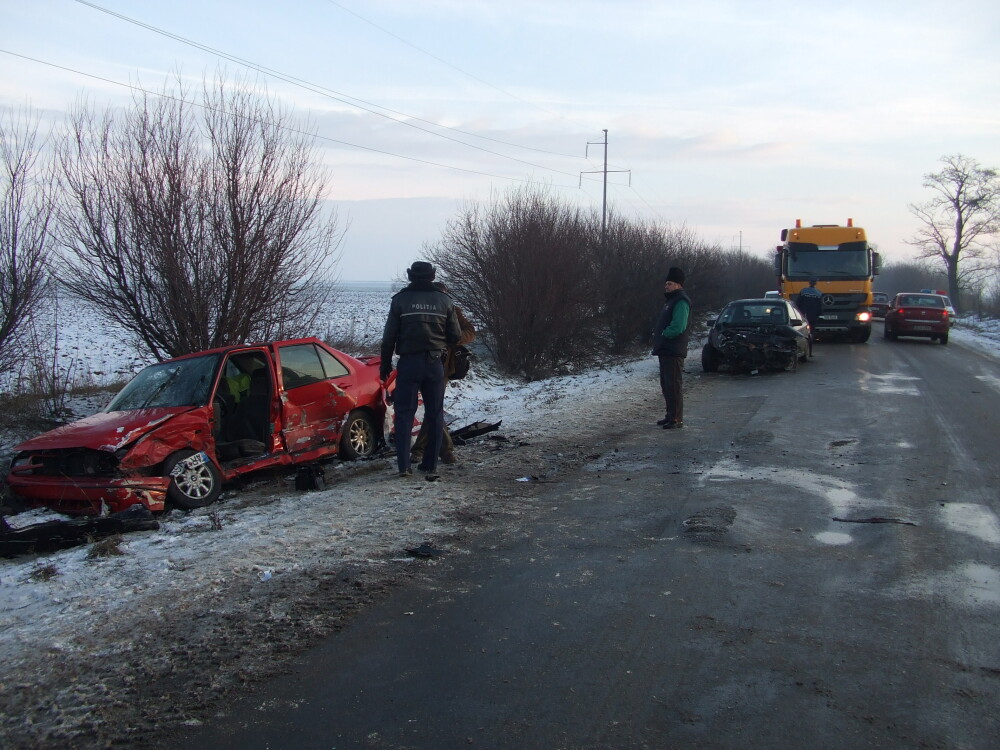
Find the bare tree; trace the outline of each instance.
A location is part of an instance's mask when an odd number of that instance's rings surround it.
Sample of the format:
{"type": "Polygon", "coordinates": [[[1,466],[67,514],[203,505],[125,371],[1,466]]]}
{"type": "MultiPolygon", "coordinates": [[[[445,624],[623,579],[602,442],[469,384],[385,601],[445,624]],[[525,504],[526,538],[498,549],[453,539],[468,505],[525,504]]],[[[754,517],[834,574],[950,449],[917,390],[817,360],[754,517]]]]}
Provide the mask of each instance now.
{"type": "Polygon", "coordinates": [[[43,144],[38,134],[39,120],[29,109],[6,109],[0,120],[0,241],[0,372],[8,371],[18,351],[17,345],[26,329],[29,318],[44,296],[48,274],[47,265],[52,243],[49,230],[53,212],[51,193],[51,174],[39,161],[43,144]]]}
{"type": "Polygon", "coordinates": [[[86,105],[77,106],[59,154],[65,200],[59,213],[64,262],[59,275],[69,290],[96,308],[101,316],[133,333],[158,359],[234,343],[307,333],[328,299],[340,238],[335,217],[323,214],[324,181],[311,135],[295,128],[286,112],[246,81],[206,83],[196,103],[178,79],[174,90],[165,88],[161,95],[137,94],[128,110],[98,114],[86,105]]]}
{"type": "Polygon", "coordinates": [[[937,193],[932,199],[920,204],[910,204],[909,209],[923,224],[909,244],[920,248],[922,258],[939,258],[946,269],[949,295],[956,306],[961,305],[962,260],[982,257],[986,240],[1000,229],[1000,175],[996,169],[982,167],[976,160],[960,155],[942,157],[945,167],[939,172],[925,175],[923,185],[937,193]]]}

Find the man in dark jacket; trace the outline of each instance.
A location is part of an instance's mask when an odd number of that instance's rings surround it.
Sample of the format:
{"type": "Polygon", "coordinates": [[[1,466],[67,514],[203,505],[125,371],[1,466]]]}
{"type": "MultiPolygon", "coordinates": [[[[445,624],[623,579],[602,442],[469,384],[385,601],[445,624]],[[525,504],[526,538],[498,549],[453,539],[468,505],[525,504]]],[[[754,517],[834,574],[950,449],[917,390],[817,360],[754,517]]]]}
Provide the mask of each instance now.
{"type": "Polygon", "coordinates": [[[412,474],[410,463],[410,442],[419,391],[424,403],[424,418],[428,431],[428,444],[419,470],[432,476],[436,470],[442,436],[445,378],[443,358],[449,346],[456,346],[462,334],[454,306],[449,296],[434,288],[435,268],[427,261],[417,261],[406,271],[410,284],[393,296],[382,339],[380,377],[384,382],[392,374],[392,353],[398,354],[396,385],[393,400],[395,409],[394,428],[398,471],[401,478],[412,474]]]}
{"type": "Polygon", "coordinates": [[[687,353],[691,320],[691,301],[683,289],[685,274],[679,267],[670,267],[664,283],[665,304],[658,317],[653,333],[653,344],[652,353],[658,357],[661,389],[665,400],[665,417],[656,423],[664,429],[679,429],[683,427],[683,366],[687,353]]]}
{"type": "Polygon", "coordinates": [[[812,356],[816,330],[822,311],[822,293],[816,286],[818,279],[812,276],[809,280],[809,286],[802,289],[798,296],[797,305],[801,312],[805,315],[809,325],[809,355],[812,356]]]}
{"type": "MultiPolygon", "coordinates": [[[[448,382],[456,372],[456,353],[458,349],[466,346],[476,339],[476,331],[473,325],[456,305],[455,310],[459,323],[462,335],[458,342],[458,348],[449,346],[444,364],[445,381],[448,382]]],[[[442,426],[442,438],[439,459],[443,464],[457,464],[457,458],[454,449],[454,444],[447,426],[442,426]]],[[[427,421],[423,421],[411,449],[411,461],[422,461],[428,441],[427,421]]],[[[449,290],[445,284],[435,281],[433,286],[440,291],[450,296],[449,290]]]]}

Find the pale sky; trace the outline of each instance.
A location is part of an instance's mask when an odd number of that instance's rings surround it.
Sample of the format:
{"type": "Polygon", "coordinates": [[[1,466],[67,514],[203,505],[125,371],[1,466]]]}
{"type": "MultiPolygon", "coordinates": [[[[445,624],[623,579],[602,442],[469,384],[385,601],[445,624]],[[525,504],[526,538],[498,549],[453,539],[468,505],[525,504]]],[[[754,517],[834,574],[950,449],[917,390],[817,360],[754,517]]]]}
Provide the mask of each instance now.
{"type": "Polygon", "coordinates": [[[177,69],[195,85],[223,65],[233,74],[257,67],[268,89],[317,130],[330,174],[330,194],[348,228],[339,270],[343,280],[388,280],[401,274],[467,201],[480,201],[529,181],[549,185],[557,197],[601,211],[601,174],[579,174],[602,169],[602,129],[608,129],[609,170],[608,181],[608,203],[620,214],[687,226],[708,242],[770,254],[784,226],[855,221],[890,261],[914,257],[906,243],[919,226],[906,206],[930,198],[921,176],[939,170],[942,155],[961,154],[1000,168],[1000,5],[994,0],[735,1],[601,0],[221,0],[154,2],[118,0],[0,0],[0,104],[26,104],[58,118],[81,96],[102,107],[127,101],[129,84],[157,91],[177,69]]]}

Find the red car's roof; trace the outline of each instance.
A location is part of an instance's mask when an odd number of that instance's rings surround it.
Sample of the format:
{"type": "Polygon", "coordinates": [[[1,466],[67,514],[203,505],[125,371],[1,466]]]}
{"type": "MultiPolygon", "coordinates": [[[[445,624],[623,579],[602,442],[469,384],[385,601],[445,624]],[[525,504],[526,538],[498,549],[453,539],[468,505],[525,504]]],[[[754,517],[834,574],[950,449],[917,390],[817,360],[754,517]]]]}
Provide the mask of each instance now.
{"type": "Polygon", "coordinates": [[[226,353],[237,350],[253,348],[266,348],[309,343],[318,344],[351,359],[357,359],[352,356],[330,346],[317,337],[304,337],[306,338],[269,341],[241,344],[235,344],[194,352],[165,360],[167,362],[203,356],[211,354],[226,353]]]}

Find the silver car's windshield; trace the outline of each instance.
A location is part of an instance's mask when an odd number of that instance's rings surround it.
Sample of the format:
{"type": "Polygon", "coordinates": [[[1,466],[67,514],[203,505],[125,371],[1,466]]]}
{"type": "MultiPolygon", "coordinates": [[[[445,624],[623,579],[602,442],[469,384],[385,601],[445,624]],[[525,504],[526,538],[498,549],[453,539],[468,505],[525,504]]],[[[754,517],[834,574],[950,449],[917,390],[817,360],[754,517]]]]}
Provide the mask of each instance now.
{"type": "Polygon", "coordinates": [[[155,407],[197,406],[207,403],[209,391],[219,358],[216,354],[152,365],[142,370],[106,407],[105,411],[124,411],[155,407]]]}

